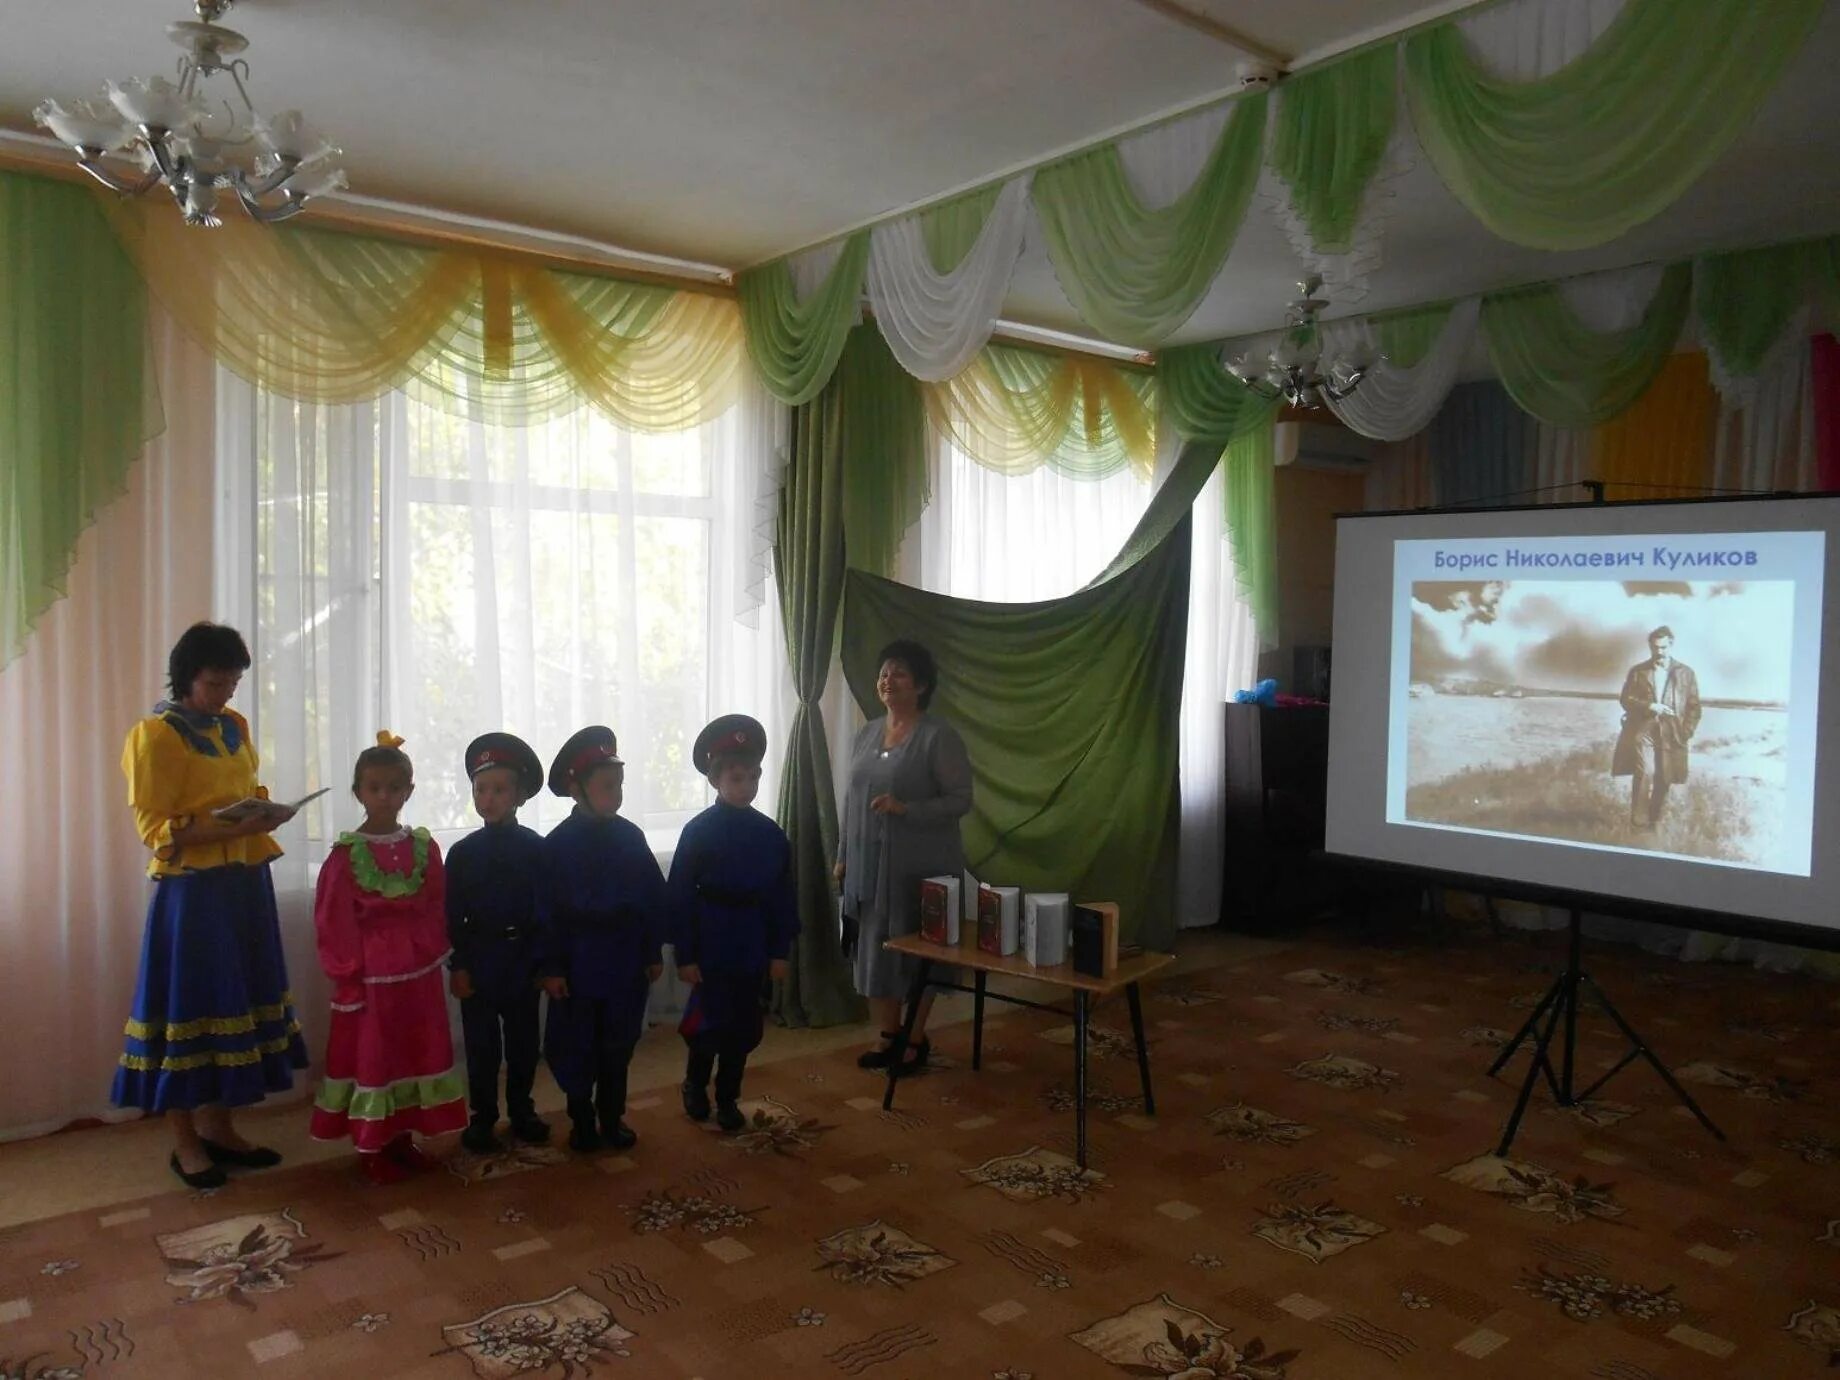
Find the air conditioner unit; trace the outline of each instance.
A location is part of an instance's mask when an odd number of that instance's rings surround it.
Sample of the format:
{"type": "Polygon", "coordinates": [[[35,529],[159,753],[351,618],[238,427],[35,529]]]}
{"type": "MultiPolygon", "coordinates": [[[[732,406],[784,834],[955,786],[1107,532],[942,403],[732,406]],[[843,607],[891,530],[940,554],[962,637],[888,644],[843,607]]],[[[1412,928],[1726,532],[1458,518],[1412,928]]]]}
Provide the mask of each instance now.
{"type": "Polygon", "coordinates": [[[1277,465],[1293,465],[1299,468],[1361,473],[1381,456],[1384,443],[1361,435],[1335,422],[1277,422],[1274,433],[1274,458],[1277,465]]]}

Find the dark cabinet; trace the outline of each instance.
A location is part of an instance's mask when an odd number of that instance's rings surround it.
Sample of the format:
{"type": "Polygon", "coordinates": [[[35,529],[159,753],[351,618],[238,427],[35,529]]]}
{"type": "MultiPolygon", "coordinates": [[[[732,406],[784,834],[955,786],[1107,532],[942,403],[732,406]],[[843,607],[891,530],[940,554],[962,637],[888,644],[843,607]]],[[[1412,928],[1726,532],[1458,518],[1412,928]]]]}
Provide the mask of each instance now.
{"type": "Polygon", "coordinates": [[[1225,705],[1225,813],[1223,921],[1234,928],[1268,929],[1311,913],[1320,904],[1323,882],[1319,855],[1324,841],[1330,713],[1326,705],[1280,707],[1230,703],[1225,705]]]}

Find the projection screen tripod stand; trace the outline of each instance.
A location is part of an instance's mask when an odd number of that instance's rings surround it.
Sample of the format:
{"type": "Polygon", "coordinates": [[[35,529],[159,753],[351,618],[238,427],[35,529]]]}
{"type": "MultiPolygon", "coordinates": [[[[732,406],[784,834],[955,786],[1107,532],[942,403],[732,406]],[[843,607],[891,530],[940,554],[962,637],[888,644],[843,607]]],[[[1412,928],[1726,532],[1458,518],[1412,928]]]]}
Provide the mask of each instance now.
{"type": "Polygon", "coordinates": [[[1559,1106],[1569,1108],[1583,1104],[1615,1075],[1639,1057],[1646,1059],[1684,1107],[1719,1141],[1727,1139],[1644,1040],[1614,1006],[1598,984],[1582,968],[1582,913],[1575,907],[1569,913],[1567,960],[1565,966],[1517,1033],[1501,1051],[1488,1073],[1492,1078],[1505,1067],[1523,1043],[1533,1037],[1533,1057],[1496,1153],[1505,1157],[1518,1130],[1537,1081],[1543,1075],[1559,1106]],[[1620,1030],[1630,1046],[1621,1059],[1581,1093],[1573,1091],[1581,986],[1587,986],[1599,1005],[1620,1030]],[[1555,1072],[1550,1054],[1553,1039],[1563,1024],[1559,1071],[1555,1072]]]}

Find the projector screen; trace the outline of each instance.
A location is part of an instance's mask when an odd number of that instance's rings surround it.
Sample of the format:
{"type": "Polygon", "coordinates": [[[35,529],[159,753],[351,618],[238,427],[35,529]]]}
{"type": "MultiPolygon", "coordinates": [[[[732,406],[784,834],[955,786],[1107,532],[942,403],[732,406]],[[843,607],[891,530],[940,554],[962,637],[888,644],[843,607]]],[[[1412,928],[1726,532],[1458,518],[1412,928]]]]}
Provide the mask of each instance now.
{"type": "Polygon", "coordinates": [[[1335,570],[1333,695],[1326,846],[1331,853],[1587,894],[1840,930],[1840,723],[1840,598],[1832,598],[1840,552],[1840,497],[1402,513],[1338,518],[1335,570]]]}

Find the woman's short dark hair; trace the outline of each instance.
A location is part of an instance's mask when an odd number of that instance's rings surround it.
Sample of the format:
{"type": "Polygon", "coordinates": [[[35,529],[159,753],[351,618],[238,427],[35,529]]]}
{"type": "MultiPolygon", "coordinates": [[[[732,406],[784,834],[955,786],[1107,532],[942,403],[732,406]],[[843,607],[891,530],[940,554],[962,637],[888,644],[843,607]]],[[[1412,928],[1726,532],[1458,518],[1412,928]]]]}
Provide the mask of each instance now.
{"type": "Polygon", "coordinates": [[[174,700],[183,700],[190,693],[194,680],[206,670],[232,670],[240,672],[250,668],[252,659],[244,639],[234,628],[203,620],[189,627],[170,650],[168,668],[169,687],[174,700]]]}
{"type": "Polygon", "coordinates": [[[355,795],[358,790],[363,773],[368,770],[388,770],[399,771],[409,782],[413,783],[413,769],[411,759],[397,746],[375,745],[362,750],[355,762],[351,789],[355,795]]]}
{"type": "Polygon", "coordinates": [[[898,639],[884,647],[878,655],[877,668],[891,660],[904,665],[918,685],[918,705],[923,711],[927,709],[938,682],[937,667],[933,656],[925,646],[914,640],[898,639]]]}

